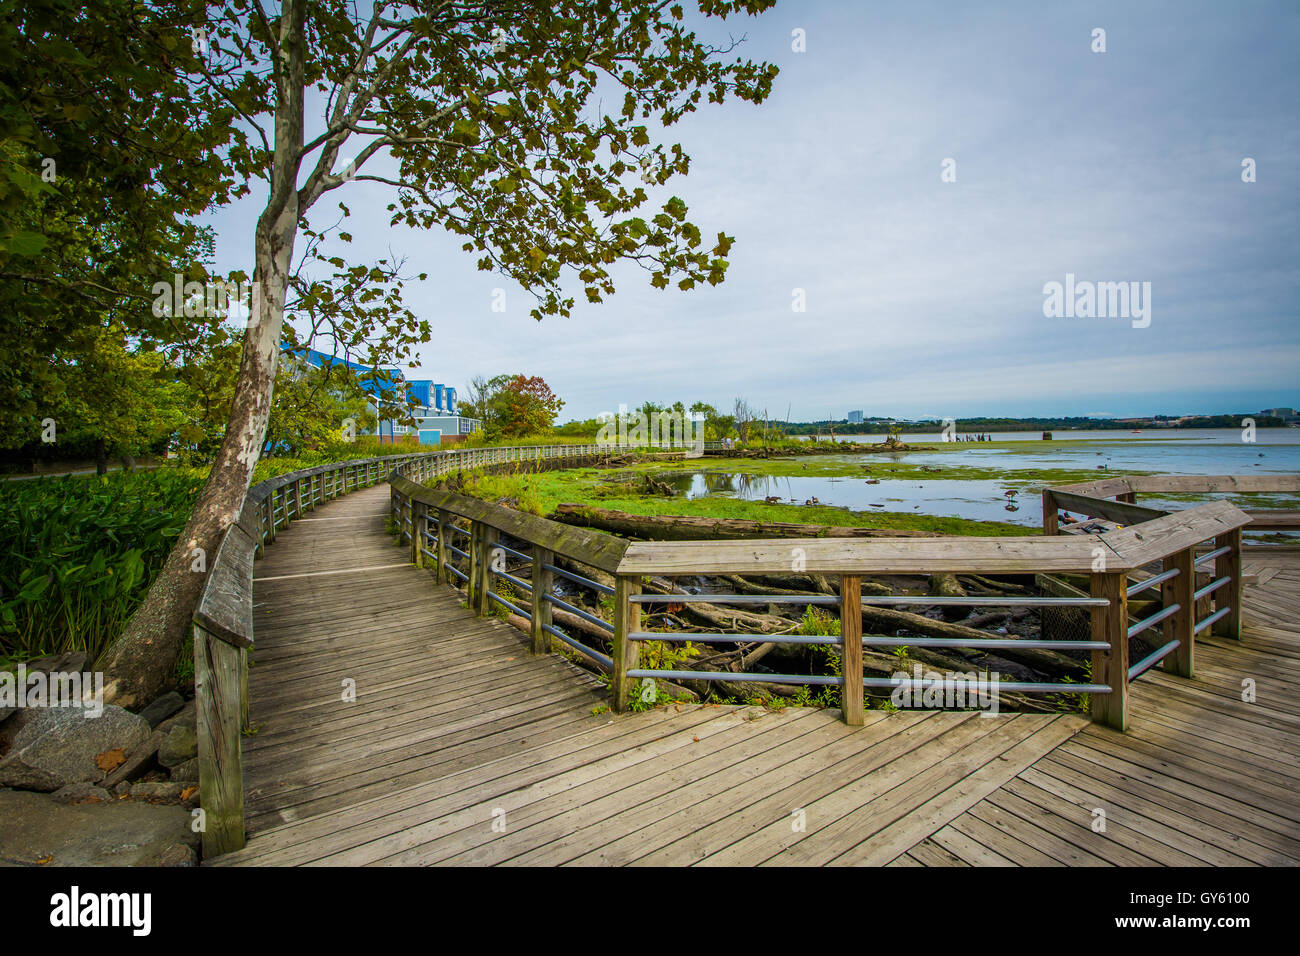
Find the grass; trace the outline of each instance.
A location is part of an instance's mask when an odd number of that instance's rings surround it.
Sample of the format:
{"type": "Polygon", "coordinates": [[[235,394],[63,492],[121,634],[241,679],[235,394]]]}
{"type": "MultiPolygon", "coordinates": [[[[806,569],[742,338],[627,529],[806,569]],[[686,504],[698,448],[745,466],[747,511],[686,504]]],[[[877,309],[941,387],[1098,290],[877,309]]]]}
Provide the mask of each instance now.
{"type": "MultiPolygon", "coordinates": [[[[1001,536],[1020,536],[1033,533],[1033,529],[1005,522],[985,522],[959,518],[874,510],[865,512],[825,505],[768,504],[720,496],[691,499],[633,494],[608,494],[601,492],[611,475],[610,470],[586,468],[572,470],[477,476],[467,480],[463,492],[492,501],[505,500],[521,510],[540,515],[549,514],[560,503],[586,504],[641,515],[691,516],[879,528],[887,530],[923,530],[944,534],[1001,536]]],[[[632,466],[632,470],[665,471],[663,461],[632,466]]],[[[669,463],[684,470],[700,470],[699,462],[669,463]]]]}

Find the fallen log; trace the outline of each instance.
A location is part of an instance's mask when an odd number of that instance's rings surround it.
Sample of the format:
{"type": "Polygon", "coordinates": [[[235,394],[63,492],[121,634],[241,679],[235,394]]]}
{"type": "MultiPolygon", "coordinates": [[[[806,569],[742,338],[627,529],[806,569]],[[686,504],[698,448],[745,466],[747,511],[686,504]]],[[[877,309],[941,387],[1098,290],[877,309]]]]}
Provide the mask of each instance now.
{"type": "MultiPolygon", "coordinates": [[[[924,635],[961,641],[982,640],[1001,637],[960,624],[939,621],[919,615],[887,608],[864,605],[862,609],[864,621],[874,626],[884,625],[894,630],[907,630],[924,635]]],[[[1008,634],[1006,644],[1000,644],[995,652],[991,650],[985,652],[1052,674],[1082,672],[1083,664],[1055,651],[1015,646],[1015,636],[1008,634]]]]}
{"type": "Polygon", "coordinates": [[[553,520],[647,540],[697,540],[702,538],[735,539],[762,537],[939,537],[938,533],[912,530],[896,530],[772,521],[768,522],[743,519],[722,519],[698,516],[642,515],[578,504],[559,504],[549,517],[553,520]]]}
{"type": "MultiPolygon", "coordinates": [[[[956,576],[950,573],[937,573],[930,576],[928,591],[931,596],[946,597],[967,597],[967,592],[958,581],[956,576]]],[[[958,621],[969,615],[969,606],[941,606],[941,613],[946,621],[958,621]]]]}

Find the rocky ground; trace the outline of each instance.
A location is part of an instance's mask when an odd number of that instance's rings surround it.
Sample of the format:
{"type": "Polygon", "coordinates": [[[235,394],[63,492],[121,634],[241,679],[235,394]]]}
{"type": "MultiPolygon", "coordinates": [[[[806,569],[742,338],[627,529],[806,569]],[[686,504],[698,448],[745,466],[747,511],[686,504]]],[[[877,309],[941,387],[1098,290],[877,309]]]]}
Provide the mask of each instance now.
{"type": "MultiPolygon", "coordinates": [[[[98,865],[185,866],[197,863],[200,834],[194,831],[192,810],[199,805],[195,704],[170,691],[136,714],[108,704],[97,718],[78,707],[0,708],[0,865],[98,865]]],[[[27,669],[66,673],[84,670],[84,655],[66,655],[27,663],[27,669]]]]}

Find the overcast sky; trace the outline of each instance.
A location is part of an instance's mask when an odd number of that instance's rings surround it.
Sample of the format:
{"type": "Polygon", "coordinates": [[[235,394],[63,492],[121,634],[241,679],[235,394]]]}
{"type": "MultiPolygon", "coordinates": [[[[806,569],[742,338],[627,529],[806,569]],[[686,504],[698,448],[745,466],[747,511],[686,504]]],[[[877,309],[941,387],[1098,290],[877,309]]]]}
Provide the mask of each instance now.
{"type": "MultiPolygon", "coordinates": [[[[738,395],[777,419],[843,418],[849,409],[900,417],[1241,412],[1300,404],[1300,268],[1300,3],[1131,3],[785,2],[758,18],[699,23],[704,37],[746,34],[744,56],[774,62],[782,69],[767,103],[708,105],[667,132],[692,155],[692,174],[669,183],[707,237],[721,230],[736,237],[726,283],[685,292],[653,290],[640,269],[616,271],[618,293],[600,306],[578,304],[572,319],[531,320],[532,297],[507,279],[479,271],[450,234],[390,228],[384,210],[392,192],[381,184],[354,183],[334,194],[350,203],[354,253],[381,254],[390,247],[430,279],[407,286],[406,302],[435,329],[411,375],[463,388],[473,375],[540,374],[566,402],[561,421],[652,400],[705,400],[727,410],[738,395]],[[1150,282],[1150,323],[1142,329],[1127,318],[1045,318],[1045,283],[1079,281],[1150,282]],[[491,311],[494,288],[506,289],[506,313],[491,311]],[[1257,182],[1242,182],[1242,161],[1255,160],[1257,182]],[[1106,53],[1092,52],[1095,28],[1105,29],[1106,53]],[[796,28],[806,34],[806,53],[791,50],[796,28]],[[956,182],[941,181],[946,159],[955,160],[956,182]],[[806,312],[792,310],[795,289],[805,290],[806,312]]],[[[246,269],[257,201],[217,214],[219,266],[246,269]]]]}

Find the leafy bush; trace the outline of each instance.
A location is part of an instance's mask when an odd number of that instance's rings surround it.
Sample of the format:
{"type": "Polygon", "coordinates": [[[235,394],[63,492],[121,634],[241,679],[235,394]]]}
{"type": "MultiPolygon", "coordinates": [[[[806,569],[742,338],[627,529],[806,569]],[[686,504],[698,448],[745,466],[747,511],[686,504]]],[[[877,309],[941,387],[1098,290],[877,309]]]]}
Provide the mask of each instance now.
{"type": "Polygon", "coordinates": [[[0,658],[23,659],[44,654],[80,650],[96,657],[117,635],[146,592],[184,526],[204,478],[200,471],[160,469],[151,472],[115,473],[101,477],[68,477],[6,482],[0,485],[0,535],[8,546],[0,556],[0,658]]]}

